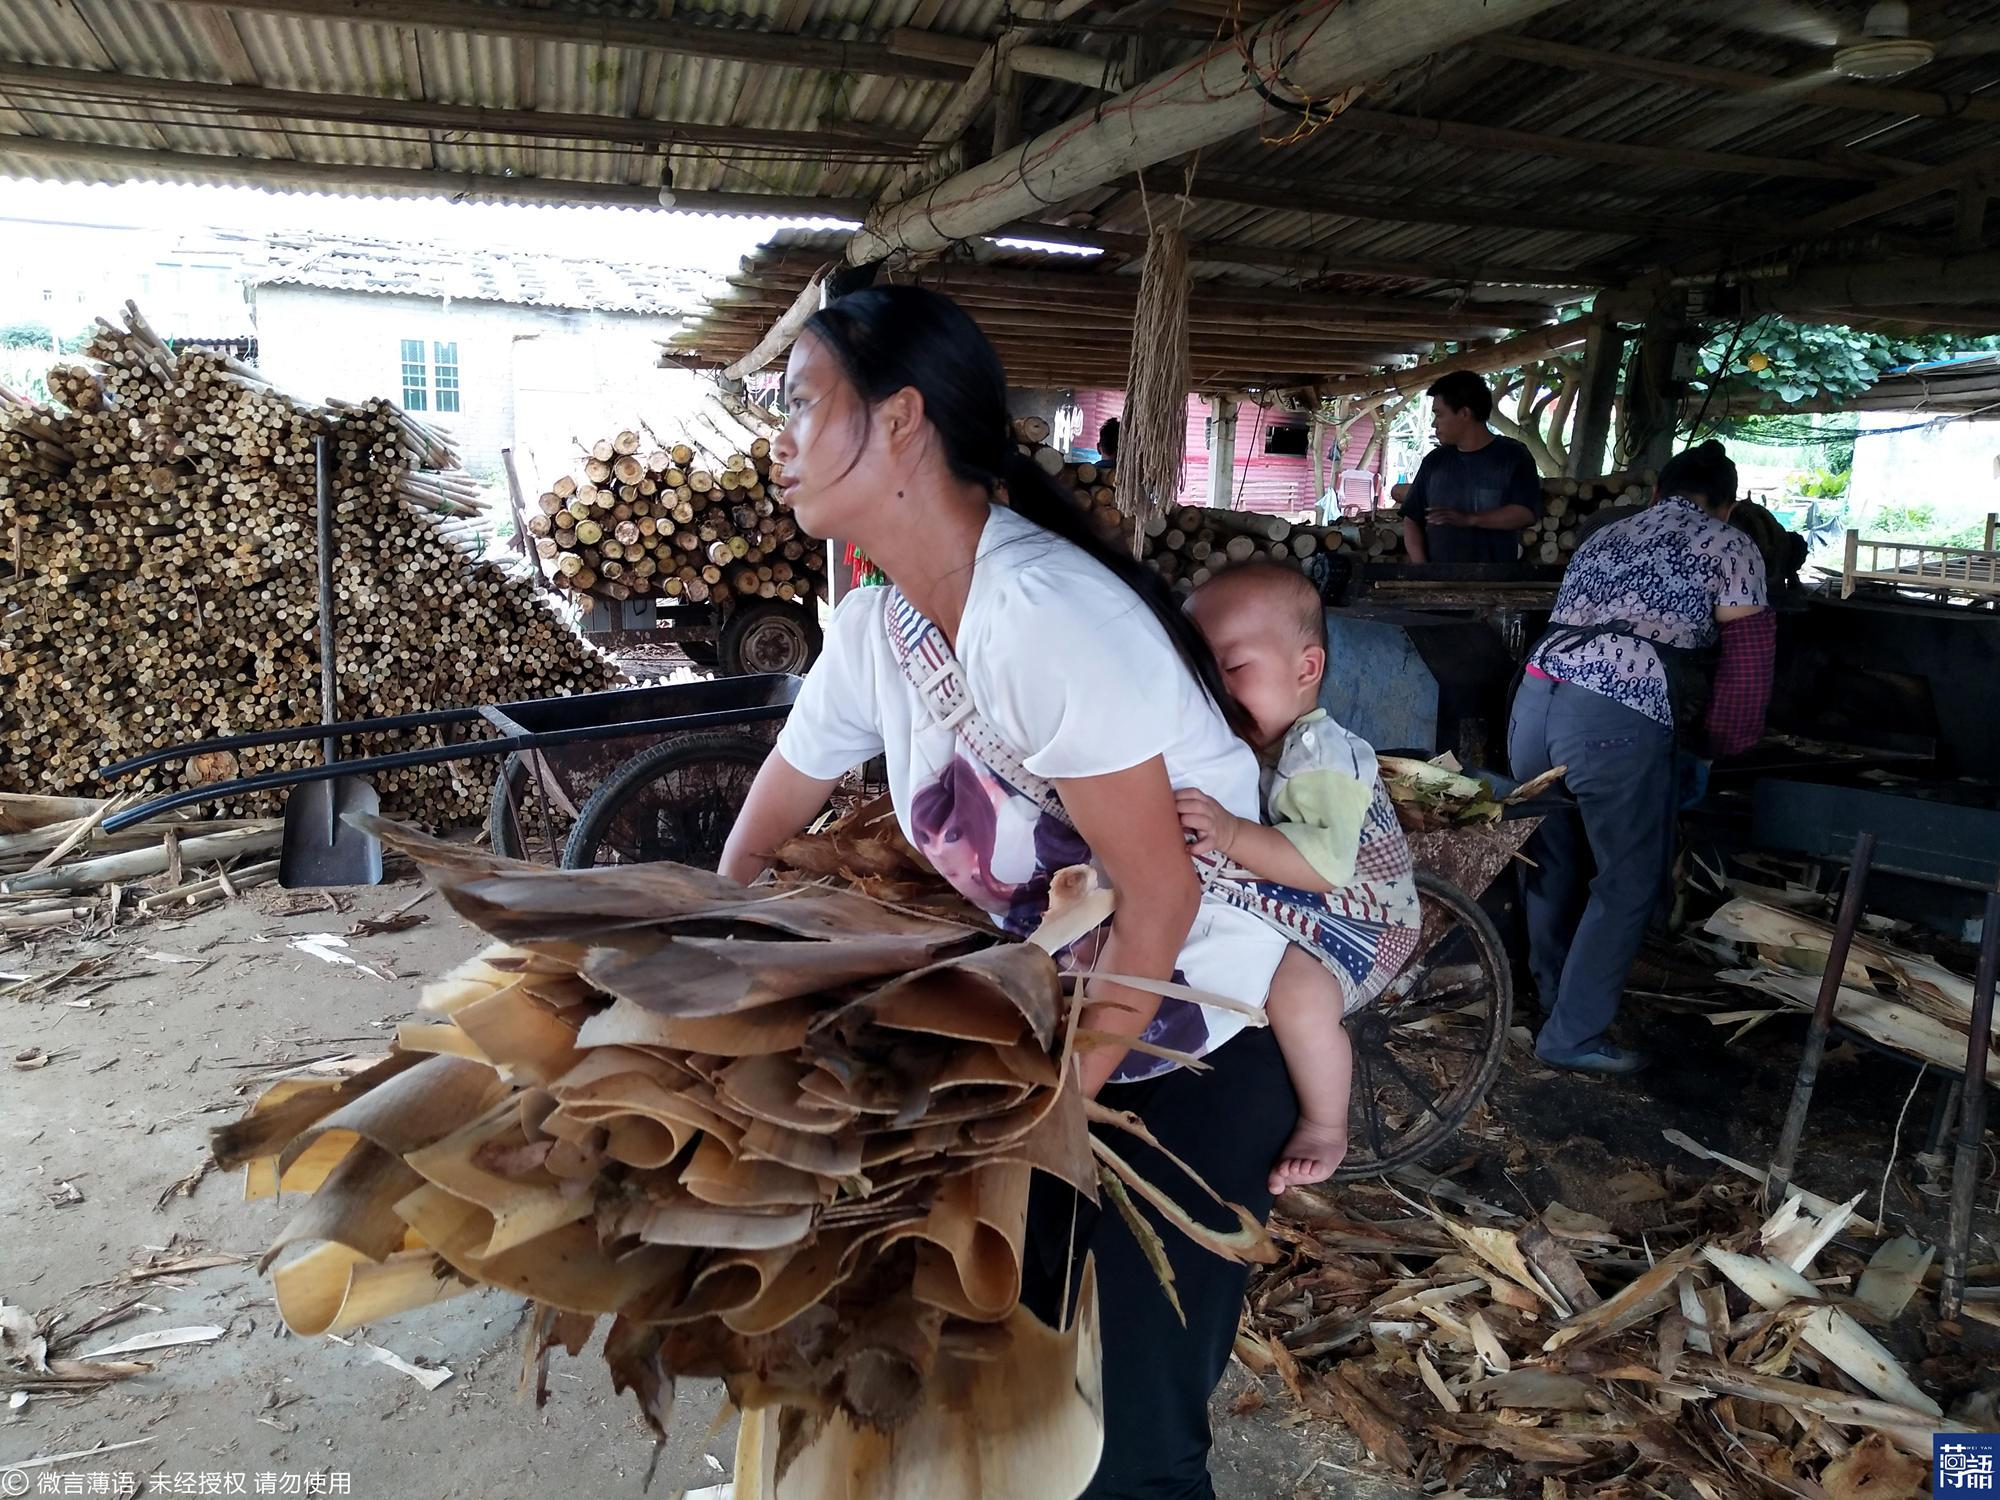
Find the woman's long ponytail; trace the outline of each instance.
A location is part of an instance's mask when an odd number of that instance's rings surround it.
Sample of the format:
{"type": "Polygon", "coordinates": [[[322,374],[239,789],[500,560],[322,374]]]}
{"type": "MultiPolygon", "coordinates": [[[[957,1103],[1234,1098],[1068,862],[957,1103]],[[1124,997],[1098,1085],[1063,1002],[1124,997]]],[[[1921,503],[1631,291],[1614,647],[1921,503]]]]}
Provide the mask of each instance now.
{"type": "Polygon", "coordinates": [[[1032,458],[1021,452],[1012,432],[1004,367],[989,340],[962,308],[942,294],[910,286],[878,286],[856,291],[828,305],[810,319],[804,329],[834,356],[869,407],[908,387],[924,398],[926,414],[940,436],[948,465],[957,479],[993,490],[1004,484],[1012,509],[1032,523],[1080,548],[1126,585],[1158,620],[1176,651],[1235,733],[1252,738],[1251,719],[1231,696],[1207,642],[1159,577],[1098,535],[1081,509],[1032,458]]]}
{"type": "Polygon", "coordinates": [[[1247,713],[1228,691],[1218,664],[1206,640],[1160,577],[1123,550],[1106,543],[1075,502],[1065,494],[1033,458],[1010,445],[1001,475],[1012,510],[1081,549],[1132,590],[1160,622],[1178,653],[1236,734],[1246,739],[1254,738],[1254,727],[1247,713]]]}

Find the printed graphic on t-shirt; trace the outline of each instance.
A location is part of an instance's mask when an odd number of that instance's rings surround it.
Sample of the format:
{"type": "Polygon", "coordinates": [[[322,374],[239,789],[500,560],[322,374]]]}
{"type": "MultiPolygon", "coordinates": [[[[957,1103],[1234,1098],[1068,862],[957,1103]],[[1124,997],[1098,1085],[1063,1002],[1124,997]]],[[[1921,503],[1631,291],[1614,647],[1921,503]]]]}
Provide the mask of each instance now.
{"type": "Polygon", "coordinates": [[[910,820],[916,847],[960,894],[995,918],[1008,931],[1023,938],[1034,931],[1047,907],[1051,879],[1059,870],[1090,861],[1090,851],[1076,831],[1044,812],[1034,801],[1006,784],[962,751],[952,756],[938,776],[919,785],[911,802],[910,820]]]}
{"type": "MultiPolygon", "coordinates": [[[[911,801],[910,822],[915,846],[956,890],[1016,936],[1027,937],[1039,926],[1048,906],[1052,878],[1062,870],[1091,862],[1090,849],[1073,828],[1003,781],[968,752],[963,741],[937,776],[921,784],[911,801]]],[[[1209,1040],[1205,1012],[1187,1001],[1167,996],[1142,1036],[1153,1045],[1199,1054],[1209,1040]]],[[[1088,972],[1104,935],[1101,928],[1056,955],[1066,972],[1088,972]]],[[[1148,1076],[1172,1064],[1135,1052],[1122,1062],[1114,1077],[1121,1082],[1148,1076]]]]}

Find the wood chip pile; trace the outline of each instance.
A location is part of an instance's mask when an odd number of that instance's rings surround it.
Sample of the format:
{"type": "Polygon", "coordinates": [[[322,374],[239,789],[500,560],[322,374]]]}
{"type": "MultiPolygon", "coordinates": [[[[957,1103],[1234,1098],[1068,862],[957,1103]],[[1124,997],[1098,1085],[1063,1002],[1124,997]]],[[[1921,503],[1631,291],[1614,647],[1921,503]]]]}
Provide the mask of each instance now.
{"type": "Polygon", "coordinates": [[[746,451],[714,456],[689,441],[643,444],[641,432],[626,430],[593,443],[576,474],[562,476],[543,494],[526,522],[537,555],[558,588],[614,601],[642,597],[728,605],[736,599],[811,600],[824,591],[825,550],[803,534],[770,482],[769,440],[757,437],[746,451]]]}
{"type": "MultiPolygon", "coordinates": [[[[1955,1074],[1965,1068],[1972,1022],[1974,983],[1930,956],[1901,948],[1864,932],[1854,938],[1836,1001],[1835,1020],[1880,1044],[1955,1074]]],[[[1761,887],[1757,896],[1738,896],[1714,912],[1704,930],[1731,945],[1741,962],[1716,977],[1794,1010],[1813,1011],[1833,936],[1832,925],[1799,903],[1819,904],[1811,895],[1761,887]]],[[[1722,1012],[1710,1018],[1718,1024],[1752,1025],[1777,1012],[1768,1008],[1722,1012]]],[[[2000,1059],[1989,1056],[1988,1069],[2000,1072],[2000,1059]]]]}
{"type": "MultiPolygon", "coordinates": [[[[470,528],[478,489],[443,438],[385,401],[319,407],[290,398],[232,359],[202,350],[173,353],[128,305],[129,329],[101,321],[86,363],[58,369],[50,384],[61,405],[46,408],[0,392],[0,702],[0,788],[49,793],[89,792],[92,769],[145,750],[209,737],[320,722],[317,628],[314,437],[333,438],[339,709],[343,718],[381,716],[606,688],[617,675],[539,596],[531,580],[479,559],[470,528]]],[[[494,770],[474,762],[388,773],[376,779],[387,806],[436,824],[463,822],[484,810],[494,770]]],[[[172,786],[318,762],[318,743],[242,750],[192,767],[172,762],[140,785],[172,786]]],[[[347,756],[439,742],[425,732],[346,745],[347,756]]]]}
{"type": "MultiPolygon", "coordinates": [[[[836,830],[829,845],[779,856],[800,872],[782,894],[669,863],[558,872],[484,856],[372,821],[388,846],[408,853],[457,911],[496,943],[425,992],[425,1019],[402,1026],[390,1057],[350,1081],[284,1081],[214,1139],[219,1163],[246,1166],[252,1197],[283,1189],[311,1195],[269,1249],[278,1309],[295,1332],[338,1332],[483,1285],[509,1289],[536,1302],[534,1360],[555,1344],[580,1352],[598,1318],[611,1319],[605,1351],[616,1384],[635,1391],[657,1434],[678,1376],[720,1377],[744,1410],[780,1408],[781,1468],[814,1444],[900,1430],[904,1456],[941,1422],[997,1423],[985,1448],[955,1439],[953,1464],[1031,1462],[1010,1442],[1075,1440],[1079,1349],[1017,1313],[1028,1180],[1039,1169],[1095,1194],[1101,1162],[1135,1195],[1154,1192],[1090,1135],[1070,1064],[1071,1009],[1049,953],[936,911],[885,906],[847,885],[919,882],[889,822],[880,840],[836,830]],[[999,1378],[991,1412],[930,1399],[999,1378]],[[855,871],[853,883],[808,878],[823,867],[855,871]]],[[[1253,1224],[1239,1234],[1245,1254],[1269,1251],[1253,1224]]]]}
{"type": "Polygon", "coordinates": [[[1757,1183],[1719,1180],[1679,1197],[1654,1178],[1649,1229],[1552,1204],[1529,1221],[1463,1194],[1458,1212],[1439,1211],[1382,1185],[1360,1185],[1340,1195],[1298,1190],[1283,1199],[1272,1232],[1285,1249],[1279,1262],[1255,1274],[1238,1354],[1257,1374],[1275,1374],[1305,1410],[1350,1428],[1380,1462],[1428,1489],[1541,1499],[1693,1494],[1711,1500],[1787,1495],[1916,1496],[1929,1472],[1933,1433],[1974,1430],[1946,1415],[1937,1397],[1958,1401],[1974,1390],[1980,1362],[1957,1354],[1922,1293],[1933,1247],[1884,1234],[1855,1211],[1796,1191],[1766,1219],[1757,1205],[1757,1183]],[[1929,1357],[1907,1370],[1887,1342],[1929,1357]]]}
{"type": "Polygon", "coordinates": [[[198,809],[182,809],[107,836],[100,823],[130,801],[0,793],[0,947],[10,940],[22,942],[101,914],[108,928],[116,925],[119,913],[184,912],[276,879],[282,829],[279,819],[195,819],[198,809]]]}

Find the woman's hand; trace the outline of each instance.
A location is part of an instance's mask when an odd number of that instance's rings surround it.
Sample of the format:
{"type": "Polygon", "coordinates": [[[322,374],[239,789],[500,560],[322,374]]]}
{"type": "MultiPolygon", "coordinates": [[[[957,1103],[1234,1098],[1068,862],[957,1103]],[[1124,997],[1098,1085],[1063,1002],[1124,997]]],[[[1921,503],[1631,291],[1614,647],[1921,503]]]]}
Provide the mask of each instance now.
{"type": "Polygon", "coordinates": [[[1243,822],[1222,805],[1198,790],[1184,788],[1174,792],[1176,808],[1184,834],[1191,838],[1190,851],[1198,856],[1215,852],[1228,856],[1243,822]]]}
{"type": "MultiPolygon", "coordinates": [[[[1134,768],[1101,776],[1057,782],[1063,805],[1109,880],[1118,900],[1109,933],[1094,966],[1101,971],[1163,981],[1171,980],[1201,901],[1200,885],[1188,854],[1163,758],[1155,757],[1134,768]]],[[[1161,1006],[1157,994],[1092,980],[1083,1025],[1127,1040],[1140,1036],[1161,1006]]],[[[1094,1096],[1126,1055],[1115,1045],[1092,1048],[1078,1058],[1085,1095],[1094,1096]]]]}
{"type": "Polygon", "coordinates": [[[805,829],[825,805],[838,781],[814,779],[795,769],[774,749],[761,767],[728,838],[718,867],[720,873],[747,886],[769,867],[771,851],[805,829]]]}

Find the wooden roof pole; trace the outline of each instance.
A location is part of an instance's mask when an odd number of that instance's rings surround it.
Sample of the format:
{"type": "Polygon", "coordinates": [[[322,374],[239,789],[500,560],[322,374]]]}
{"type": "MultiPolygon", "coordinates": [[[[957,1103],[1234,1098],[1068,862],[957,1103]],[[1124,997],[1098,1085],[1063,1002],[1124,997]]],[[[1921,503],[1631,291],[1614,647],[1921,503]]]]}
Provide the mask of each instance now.
{"type": "MultiPolygon", "coordinates": [[[[1386,258],[1225,242],[1191,242],[1190,257],[1193,261],[1297,272],[1310,276],[1350,275],[1402,280],[1505,284],[1558,288],[1591,288],[1603,285],[1601,278],[1578,269],[1547,266],[1386,258]]],[[[1135,257],[1144,253],[1146,235],[1097,229],[1082,229],[1024,221],[1003,225],[993,235],[1100,249],[1135,257]]]]}
{"type": "Polygon", "coordinates": [[[1964,119],[1989,122],[2000,121],[2000,99],[1867,84],[1800,85],[1796,80],[1733,69],[1607,51],[1535,37],[1486,36],[1476,44],[1485,52],[1515,61],[1546,64],[1752,96],[1761,96],[1774,107],[1814,106],[1868,113],[1964,119]]]}
{"type": "MultiPolygon", "coordinates": [[[[1790,223],[1785,229],[1781,243],[1794,246],[1842,230],[1873,217],[1907,207],[1922,200],[1969,186],[1981,189],[2000,180],[2000,147],[1985,146],[1951,161],[1893,181],[1790,223]]],[[[1674,275],[1685,279],[1727,268],[1726,259],[1712,253],[1694,257],[1675,266],[1674,275]]],[[[1930,257],[1912,257],[1917,264],[1930,263],[1930,257]]],[[[1949,244],[1949,237],[1941,237],[1934,243],[1949,244]]]]}
{"type": "Polygon", "coordinates": [[[1600,320],[1593,314],[1495,343],[1471,349],[1404,370],[1362,376],[1318,385],[1316,391],[1322,399],[1346,396],[1373,398],[1409,394],[1423,389],[1445,373],[1462,370],[1484,373],[1507,368],[1582,345],[1600,320]]]}
{"type": "MultiPolygon", "coordinates": [[[[232,181],[263,187],[298,188],[316,191],[379,191],[390,195],[445,196],[502,202],[608,205],[660,211],[654,187],[543,178],[505,178],[493,175],[119,147],[35,137],[0,135],[0,161],[24,176],[35,177],[31,163],[39,160],[119,168],[133,180],[232,181]]],[[[857,200],[829,200],[804,196],[702,191],[680,191],[677,204],[684,211],[766,216],[787,215],[860,219],[863,205],[857,200]]]]}
{"type": "MultiPolygon", "coordinates": [[[[915,197],[877,212],[848,245],[847,261],[862,265],[896,250],[930,251],[1032,214],[1038,208],[1254,128],[1269,108],[1235,45],[1216,47],[1204,60],[1173,67],[989,162],[967,170],[915,197]]],[[[1558,0],[1490,0],[1474,7],[1459,0],[1353,0],[1329,10],[1323,1],[1286,12],[1252,33],[1247,44],[1256,68],[1275,73],[1282,59],[1284,81],[1310,97],[1323,97],[1392,72],[1436,50],[1524,21],[1554,6],[1558,0]]]]}
{"type": "Polygon", "coordinates": [[[283,89],[31,65],[0,58],[0,84],[19,105],[31,109],[42,94],[180,105],[200,114],[266,114],[295,119],[319,119],[557,139],[599,140],[644,146],[691,144],[766,146],[809,153],[829,143],[885,157],[911,154],[917,144],[908,133],[861,125],[810,130],[776,130],[656,119],[481,107],[364,95],[283,89]]]}
{"type": "Polygon", "coordinates": [[[1917,301],[1933,303],[1972,303],[2000,301],[2000,251],[1985,251],[1965,255],[1859,263],[1825,264],[1804,269],[1787,281],[1743,281],[1746,300],[1758,310],[1797,314],[1821,309],[1891,307],[1917,301]]]}
{"type": "Polygon", "coordinates": [[[951,61],[896,54],[882,41],[839,41],[701,25],[679,18],[666,20],[591,14],[573,9],[536,9],[520,5],[492,6],[465,0],[164,0],[174,9],[211,9],[377,25],[426,26],[471,33],[640,50],[768,65],[952,82],[966,78],[968,67],[951,61]]]}
{"type": "Polygon", "coordinates": [[[2000,179],[2000,147],[1989,146],[1914,175],[1900,178],[1801,220],[1794,227],[1794,237],[1801,239],[1847,227],[1882,213],[1891,212],[1940,193],[1954,191],[1965,185],[1986,186],[2000,179]]]}
{"type": "MultiPolygon", "coordinates": [[[[923,134],[921,145],[923,156],[916,162],[896,170],[880,194],[882,201],[894,201],[903,196],[921,177],[935,157],[959,140],[994,94],[997,82],[1009,64],[1011,53],[1034,34],[1024,30],[1007,31],[985,51],[962,86],[955,92],[950,103],[923,134]]],[[[1086,7],[1093,0],[1059,0],[1051,9],[1050,22],[1060,22],[1086,7]]]]}

